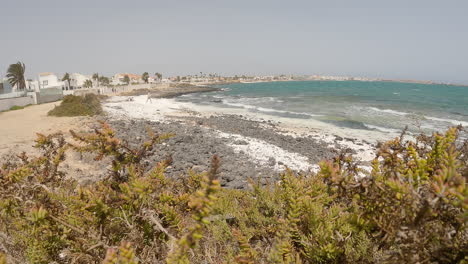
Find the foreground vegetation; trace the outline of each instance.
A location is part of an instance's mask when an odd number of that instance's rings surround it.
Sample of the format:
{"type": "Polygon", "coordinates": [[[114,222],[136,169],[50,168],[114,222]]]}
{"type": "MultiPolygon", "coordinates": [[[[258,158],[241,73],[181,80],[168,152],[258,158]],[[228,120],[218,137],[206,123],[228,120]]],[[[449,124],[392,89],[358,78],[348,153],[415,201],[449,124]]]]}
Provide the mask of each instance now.
{"type": "Polygon", "coordinates": [[[175,179],[165,177],[164,172],[171,159],[162,161],[152,167],[145,165],[145,156],[156,150],[157,144],[171,136],[150,134],[149,139],[138,149],[133,149],[117,138],[111,128],[104,124],[102,128],[88,134],[72,133],[75,143],[67,143],[61,134],[39,135],[36,146],[43,154],[35,158],[23,154],[2,164],[0,174],[0,249],[11,262],[22,263],[292,263],[467,263],[467,223],[468,192],[466,186],[468,171],[468,142],[456,143],[461,128],[451,128],[446,133],[418,137],[417,142],[404,141],[403,136],[383,144],[379,148],[370,173],[361,172],[350,156],[342,155],[333,160],[321,162],[320,171],[314,175],[297,175],[289,170],[281,175],[281,181],[264,186],[252,182],[252,188],[248,190],[221,190],[217,177],[222,162],[214,155],[210,171],[200,174],[189,172],[186,177],[175,179]],[[108,177],[89,186],[80,186],[63,171],[61,165],[69,151],[94,153],[97,161],[111,160],[108,177]]]}
{"type": "Polygon", "coordinates": [[[92,94],[87,94],[83,96],[68,95],[64,97],[60,105],[49,111],[48,115],[61,117],[66,116],[93,116],[102,113],[102,109],[100,101],[98,95],[92,94]]]}

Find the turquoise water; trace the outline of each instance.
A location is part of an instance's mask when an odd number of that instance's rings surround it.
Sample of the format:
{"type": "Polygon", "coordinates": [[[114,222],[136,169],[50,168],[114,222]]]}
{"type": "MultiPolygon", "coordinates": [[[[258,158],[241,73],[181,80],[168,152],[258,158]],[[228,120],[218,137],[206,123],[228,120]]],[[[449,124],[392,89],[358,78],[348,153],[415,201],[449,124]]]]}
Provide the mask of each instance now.
{"type": "Polygon", "coordinates": [[[252,112],[258,112],[275,116],[308,119],[316,119],[339,126],[360,129],[378,130],[386,132],[396,132],[408,125],[410,130],[415,132],[422,131],[426,132],[445,129],[449,126],[460,124],[468,126],[468,87],[457,86],[386,82],[334,81],[293,81],[295,82],[242,83],[222,85],[223,91],[201,94],[194,94],[182,97],[178,100],[229,108],[244,108],[252,112]]]}

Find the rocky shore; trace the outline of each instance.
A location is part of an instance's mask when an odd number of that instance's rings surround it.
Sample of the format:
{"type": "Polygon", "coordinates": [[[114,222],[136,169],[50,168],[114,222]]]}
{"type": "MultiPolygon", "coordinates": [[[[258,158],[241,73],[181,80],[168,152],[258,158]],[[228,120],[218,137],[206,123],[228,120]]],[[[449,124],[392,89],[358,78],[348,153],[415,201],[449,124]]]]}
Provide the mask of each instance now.
{"type": "Polygon", "coordinates": [[[320,160],[332,158],[343,150],[329,147],[328,143],[309,137],[294,137],[290,135],[285,135],[276,131],[277,125],[272,121],[258,122],[244,119],[242,116],[223,115],[207,117],[184,117],[164,122],[135,119],[117,119],[109,117],[105,120],[115,129],[117,136],[128,142],[130,146],[137,146],[145,141],[148,127],[159,134],[170,133],[175,135],[157,147],[146,161],[148,168],[162,160],[171,157],[174,162],[167,168],[167,176],[172,177],[180,177],[192,170],[196,172],[208,171],[212,155],[217,155],[221,158],[220,179],[222,187],[241,189],[247,188],[250,180],[266,183],[277,180],[280,172],[287,167],[299,171],[307,172],[318,169],[316,165],[320,160]]]}
{"type": "Polygon", "coordinates": [[[180,84],[164,89],[137,89],[130,92],[123,93],[122,95],[129,96],[150,95],[151,98],[172,98],[187,94],[194,93],[212,92],[221,90],[217,88],[206,86],[200,86],[184,84],[180,84]]]}
{"type": "MultiPolygon", "coordinates": [[[[166,175],[170,177],[185,177],[190,171],[201,172],[208,171],[213,154],[221,158],[220,179],[222,187],[240,189],[248,188],[250,180],[264,183],[277,181],[280,173],[287,168],[306,173],[317,171],[319,162],[326,159],[330,160],[341,152],[354,153],[361,151],[365,154],[372,147],[371,143],[350,138],[328,135],[321,133],[310,134],[301,132],[293,133],[284,130],[284,125],[281,121],[259,117],[236,114],[198,112],[178,103],[172,99],[154,99],[152,103],[146,101],[146,96],[137,96],[133,97],[110,97],[103,105],[105,115],[87,120],[86,124],[80,121],[81,126],[65,126],[62,131],[73,129],[78,132],[85,132],[98,126],[97,120],[102,120],[110,124],[120,139],[127,141],[130,146],[137,147],[147,139],[148,128],[160,134],[170,133],[174,136],[157,146],[145,161],[148,170],[158,162],[171,157],[173,162],[167,169],[166,175]]],[[[83,184],[91,184],[109,174],[110,160],[95,161],[93,155],[69,152],[62,168],[71,177],[83,184]]],[[[31,147],[34,143],[32,138],[24,143],[24,148],[15,147],[18,152],[25,151],[33,154],[31,147]]],[[[6,160],[6,156],[16,154],[9,151],[2,155],[6,160]]],[[[44,134],[59,132],[50,129],[44,134]]],[[[70,139],[69,133],[65,133],[66,137],[70,139]]],[[[12,145],[5,146],[11,150],[12,145]]],[[[56,118],[52,120],[63,120],[56,118]]]]}

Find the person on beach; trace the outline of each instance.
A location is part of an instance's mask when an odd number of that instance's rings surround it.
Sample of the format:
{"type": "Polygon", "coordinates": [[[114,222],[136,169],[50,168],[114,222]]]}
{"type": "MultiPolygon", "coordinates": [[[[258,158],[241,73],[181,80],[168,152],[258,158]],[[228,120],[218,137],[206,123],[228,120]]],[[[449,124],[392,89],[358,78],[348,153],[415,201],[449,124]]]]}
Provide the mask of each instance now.
{"type": "Polygon", "coordinates": [[[148,100],[151,104],[152,103],[150,91],[149,93],[148,91],[146,103],[148,103],[148,100]]]}

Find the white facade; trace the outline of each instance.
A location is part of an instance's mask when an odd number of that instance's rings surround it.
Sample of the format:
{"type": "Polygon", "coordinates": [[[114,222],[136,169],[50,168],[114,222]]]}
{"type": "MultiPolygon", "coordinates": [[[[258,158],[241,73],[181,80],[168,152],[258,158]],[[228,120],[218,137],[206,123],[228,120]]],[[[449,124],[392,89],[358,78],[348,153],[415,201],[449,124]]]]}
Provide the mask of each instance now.
{"type": "Polygon", "coordinates": [[[40,81],[34,80],[26,80],[26,89],[29,91],[39,92],[40,91],[39,82],[40,81]]]}
{"type": "Polygon", "coordinates": [[[126,73],[119,73],[117,74],[116,74],[112,77],[111,82],[112,85],[121,85],[125,84],[123,80],[124,80],[125,75],[129,76],[130,82],[130,84],[135,83],[144,83],[142,79],[141,80],[141,75],[126,73]]]}
{"type": "MultiPolygon", "coordinates": [[[[18,87],[16,86],[13,87],[9,82],[7,78],[0,78],[0,82],[1,88],[0,93],[9,93],[22,92],[26,92],[18,90],[18,87]]],[[[39,91],[39,82],[36,80],[25,80],[25,84],[26,86],[25,90],[28,91],[39,91]]]]}
{"type": "Polygon", "coordinates": [[[3,94],[14,92],[16,89],[16,87],[12,87],[7,78],[4,78],[0,79],[1,86],[0,93],[3,94]]]}
{"type": "Polygon", "coordinates": [[[43,73],[39,74],[39,81],[40,89],[55,88],[59,88],[63,89],[69,84],[66,84],[58,78],[55,74],[51,73],[43,73]]]}
{"type": "Polygon", "coordinates": [[[148,79],[148,83],[153,83],[151,84],[156,83],[161,83],[161,81],[163,81],[155,76],[150,76],[148,79]]]}
{"type": "Polygon", "coordinates": [[[91,77],[87,76],[77,73],[73,73],[71,74],[70,75],[70,85],[72,89],[82,89],[85,81],[87,80],[91,80],[91,77]]]}

